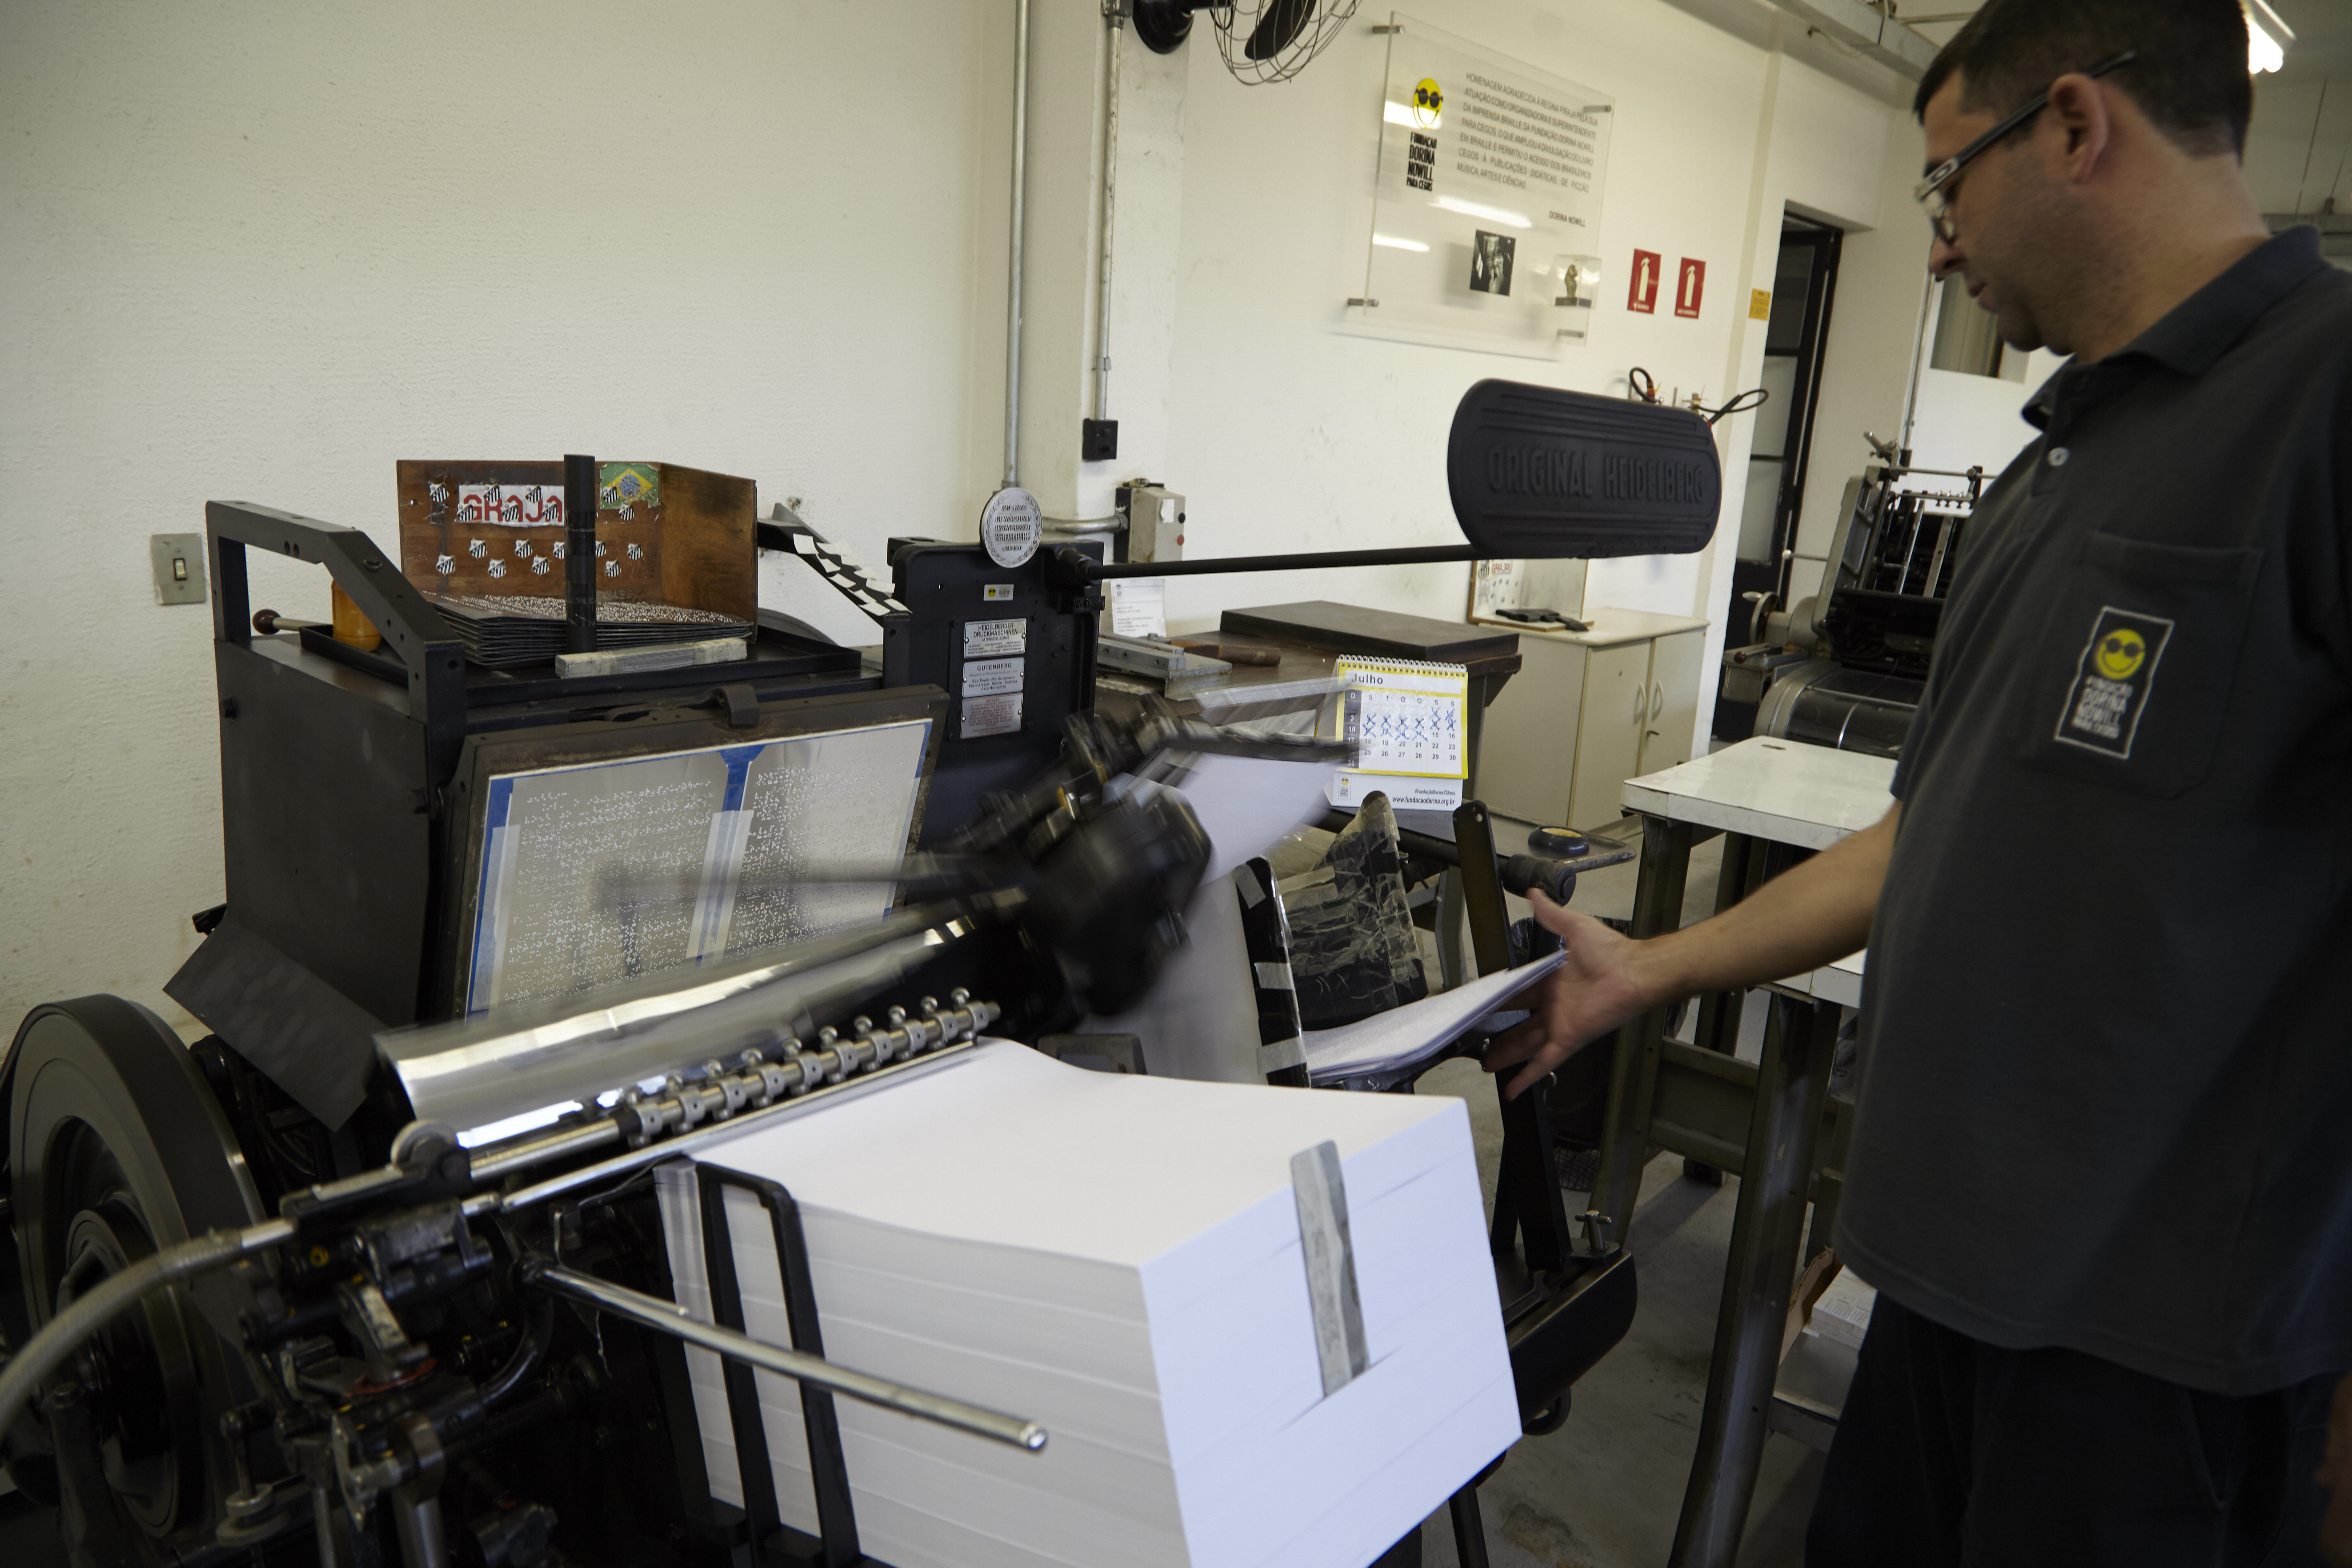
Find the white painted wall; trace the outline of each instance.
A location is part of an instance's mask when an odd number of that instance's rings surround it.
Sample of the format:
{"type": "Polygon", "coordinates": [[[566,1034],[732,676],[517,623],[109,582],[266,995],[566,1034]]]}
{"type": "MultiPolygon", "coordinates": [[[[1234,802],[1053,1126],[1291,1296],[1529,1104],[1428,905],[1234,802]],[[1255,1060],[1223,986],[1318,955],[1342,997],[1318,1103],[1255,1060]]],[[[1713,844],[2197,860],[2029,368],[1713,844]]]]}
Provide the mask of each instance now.
{"type": "MultiPolygon", "coordinates": [[[[1243,88],[1196,39],[1185,106],[1185,184],[1167,479],[1191,498],[1187,552],[1208,555],[1458,542],[1444,478],[1444,445],[1455,404],[1472,383],[1490,375],[1622,395],[1628,365],[1646,365],[1662,387],[1721,392],[1727,330],[1764,57],[1753,47],[1683,13],[1643,0],[1535,6],[1496,0],[1454,0],[1428,19],[1517,60],[1587,83],[1617,100],[1599,251],[1612,272],[1587,347],[1556,363],[1352,336],[1339,331],[1346,297],[1362,290],[1387,43],[1360,20],[1296,80],[1278,88],[1243,88]],[[1700,321],[1634,315],[1608,303],[1637,244],[1673,259],[1687,254],[1709,260],[1709,290],[1700,321]]],[[[1169,614],[1176,626],[1210,625],[1226,606],[1328,597],[1458,620],[1467,608],[1465,569],[1422,567],[1171,580],[1169,614]]],[[[1586,602],[1687,614],[1697,583],[1695,559],[1596,564],[1586,602]]]]}
{"type": "MultiPolygon", "coordinates": [[[[200,528],[205,498],[247,498],[390,532],[393,462],[406,456],[652,456],[747,475],[874,559],[889,532],[963,534],[1001,469],[1011,0],[701,0],[653,13],[605,0],[505,5],[21,0],[1,11],[0,443],[11,459],[0,639],[0,853],[16,876],[0,916],[0,1023],[43,997],[114,989],[174,1015],[159,987],[194,943],[184,915],[222,897],[208,613],[151,604],[144,535],[200,528]]],[[[1603,88],[1618,100],[1601,253],[1621,279],[1634,246],[1708,262],[1706,313],[1695,323],[1603,304],[1588,346],[1559,365],[1360,338],[1334,330],[1363,264],[1384,53],[1371,12],[1297,82],[1251,89],[1230,79],[1205,36],[1169,60],[1125,50],[1111,412],[1123,425],[1120,464],[1071,465],[1093,280],[1091,54],[1063,32],[1037,89],[1058,106],[1032,170],[1030,313],[1055,319],[1029,352],[1060,390],[1024,455],[1084,515],[1138,468],[1188,493],[1195,555],[1452,542],[1442,443],[1461,391],[1487,374],[1616,393],[1629,364],[1712,402],[1756,380],[1762,323],[1747,324],[1748,274],[1768,279],[1782,203],[1899,235],[1916,153],[1893,82],[1834,59],[1747,0],[1446,0],[1430,18],[1524,62],[1603,88]]],[[[1922,235],[1865,263],[1871,234],[1850,238],[1824,396],[1824,434],[1871,418],[1907,368],[1922,235]],[[1904,271],[1904,288],[1873,289],[1874,266],[1904,271]]],[[[1209,625],[1225,606],[1318,596],[1456,618],[1467,596],[1462,571],[1430,568],[1171,583],[1176,625],[1209,625]]],[[[1729,539],[1708,556],[1597,564],[1589,604],[1715,615],[1729,567],[1729,539]]],[[[257,603],[318,614],[324,580],[272,562],[257,571],[257,603]]],[[[1037,0],[1048,29],[1084,20],[1093,0],[1037,0]]],[[[1748,420],[1725,426],[1726,473],[1745,475],[1748,420]]]]}
{"type": "Polygon", "coordinates": [[[2041,349],[2029,355],[2022,382],[1925,367],[1921,373],[1913,442],[1914,462],[1923,468],[1961,469],[1979,464],[1989,476],[1997,475],[2038,432],[2022,417],[2022,406],[2063,362],[2063,357],[2041,349]]]}
{"type": "MultiPolygon", "coordinates": [[[[1746,302],[1751,289],[1773,287],[1784,214],[1826,222],[1845,231],[1830,325],[1822,353],[1822,382],[1801,535],[1825,448],[1823,416],[1843,414],[1849,401],[1865,407],[1892,396],[1899,408],[1903,341],[1912,329],[1915,310],[1901,308],[1901,289],[1887,287],[1916,266],[1884,239],[1926,225],[1906,191],[1890,200],[1886,171],[1913,158],[1918,132],[1895,105],[1786,55],[1786,32],[1776,28],[1766,72],[1769,104],[1755,131],[1750,205],[1737,297],[1746,302]]],[[[1724,437],[1728,512],[1703,560],[1700,591],[1689,612],[1709,618],[1696,713],[1703,734],[1711,726],[1724,647],[1748,633],[1745,615],[1725,617],[1736,563],[1737,521],[1746,510],[1746,480],[1759,420],[1735,417],[1724,437]]],[[[1741,310],[1732,322],[1728,355],[1732,384],[1745,388],[1769,383],[1764,357],[1768,323],[1741,310]]],[[[1769,437],[1785,430],[1785,407],[1762,426],[1769,437]]]]}
{"type": "MultiPolygon", "coordinates": [[[[0,443],[12,475],[0,505],[0,1028],[42,998],[115,990],[177,1016],[159,988],[195,942],[185,915],[222,898],[209,609],[152,604],[146,534],[201,529],[207,498],[256,500],[392,536],[394,460],[410,457],[650,457],[751,476],[875,558],[887,532],[967,531],[999,463],[1011,8],[957,0],[718,0],[652,9],[604,0],[511,0],[511,4],[14,0],[0,23],[0,443]]],[[[271,562],[257,572],[256,604],[324,617],[326,577],[271,562]]]]}
{"type": "MultiPolygon", "coordinates": [[[[1907,195],[1919,142],[1890,76],[1875,93],[1792,54],[1814,46],[1786,36],[1763,6],[1753,35],[1737,33],[1659,0],[1557,0],[1546,5],[1455,0],[1431,20],[1515,59],[1591,85],[1617,100],[1600,251],[1612,274],[1587,346],[1556,363],[1355,337],[1338,331],[1344,298],[1360,290],[1370,218],[1385,41],[1359,26],[1282,89],[1241,88],[1209,51],[1194,49],[1185,113],[1184,205],[1167,479],[1192,498],[1188,552],[1204,555],[1456,542],[1442,467],[1453,406],[1472,382],[1491,375],[1622,395],[1629,365],[1647,367],[1662,390],[1703,391],[1709,405],[1761,379],[1763,322],[1748,321],[1748,289],[1769,286],[1784,204],[1858,229],[1917,230],[1908,249],[1849,247],[1824,405],[1844,421],[1869,406],[1883,428],[1899,419],[1927,232],[1907,195]],[[1698,321],[1627,312],[1621,283],[1635,247],[1707,261],[1707,295],[1698,321]],[[1874,272],[1900,272],[1903,287],[1884,287],[1874,272]]],[[[1231,606],[1321,597],[1457,619],[1467,605],[1463,569],[1423,567],[1171,580],[1168,598],[1172,625],[1199,628],[1231,606]]],[[[1727,501],[1721,541],[1705,554],[1594,563],[1585,603],[1718,618],[1728,586],[1753,421],[1740,417],[1721,429],[1727,501]]],[[[1724,628],[1712,627],[1699,710],[1709,713],[1724,628]]]]}

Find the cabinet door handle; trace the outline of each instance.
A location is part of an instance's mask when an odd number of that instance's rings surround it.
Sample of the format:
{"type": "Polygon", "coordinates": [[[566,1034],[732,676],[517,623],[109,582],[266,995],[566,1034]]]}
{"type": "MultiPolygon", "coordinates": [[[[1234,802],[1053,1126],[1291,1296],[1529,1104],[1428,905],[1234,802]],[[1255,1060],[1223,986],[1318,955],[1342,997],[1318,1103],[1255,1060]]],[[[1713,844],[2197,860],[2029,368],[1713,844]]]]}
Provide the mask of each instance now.
{"type": "Polygon", "coordinates": [[[1663,711],[1664,700],[1662,683],[1654,682],[1653,685],[1649,716],[1654,719],[1658,717],[1663,711]]]}
{"type": "Polygon", "coordinates": [[[1646,717],[1646,706],[1645,694],[1637,684],[1633,694],[1633,708],[1632,720],[1637,728],[1643,724],[1646,717]]]}

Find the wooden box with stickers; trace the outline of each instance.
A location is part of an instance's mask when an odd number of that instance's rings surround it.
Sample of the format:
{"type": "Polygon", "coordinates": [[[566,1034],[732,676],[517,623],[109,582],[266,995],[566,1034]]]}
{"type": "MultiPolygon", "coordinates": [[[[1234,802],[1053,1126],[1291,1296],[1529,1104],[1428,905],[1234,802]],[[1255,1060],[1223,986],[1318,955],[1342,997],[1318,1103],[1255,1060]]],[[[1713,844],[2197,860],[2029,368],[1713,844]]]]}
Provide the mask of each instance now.
{"type": "MultiPolygon", "coordinates": [[[[565,607],[564,474],[561,461],[403,460],[396,465],[402,573],[442,612],[478,664],[504,665],[544,660],[561,650],[565,607]]],[[[748,637],[757,620],[755,486],[751,480],[667,463],[636,461],[599,464],[594,538],[599,647],[748,637]]]]}

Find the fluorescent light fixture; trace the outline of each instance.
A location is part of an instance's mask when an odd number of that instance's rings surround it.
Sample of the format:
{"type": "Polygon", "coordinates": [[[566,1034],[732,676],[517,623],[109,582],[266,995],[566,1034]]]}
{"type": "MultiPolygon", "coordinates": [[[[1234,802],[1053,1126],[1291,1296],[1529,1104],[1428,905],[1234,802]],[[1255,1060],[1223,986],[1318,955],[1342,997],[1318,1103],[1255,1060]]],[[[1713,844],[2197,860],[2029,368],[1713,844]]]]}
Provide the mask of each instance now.
{"type": "Polygon", "coordinates": [[[2294,42],[2294,33],[2263,0],[2241,0],[2248,28],[2250,74],[2276,71],[2283,66],[2286,51],[2294,42]]]}
{"type": "Polygon", "coordinates": [[[1465,216],[1520,228],[1532,228],[1531,220],[1523,214],[1444,195],[1433,197],[1433,204],[1441,208],[1465,216]]]}
{"type": "Polygon", "coordinates": [[[1384,105],[1383,120],[1387,123],[1401,125],[1413,130],[1433,131],[1442,127],[1442,113],[1431,115],[1426,121],[1417,117],[1412,106],[1388,100],[1384,105]]]}
{"type": "Polygon", "coordinates": [[[1426,253],[1430,248],[1427,244],[1415,240],[1374,233],[1371,243],[1377,246],[1414,252],[1426,253]]]}

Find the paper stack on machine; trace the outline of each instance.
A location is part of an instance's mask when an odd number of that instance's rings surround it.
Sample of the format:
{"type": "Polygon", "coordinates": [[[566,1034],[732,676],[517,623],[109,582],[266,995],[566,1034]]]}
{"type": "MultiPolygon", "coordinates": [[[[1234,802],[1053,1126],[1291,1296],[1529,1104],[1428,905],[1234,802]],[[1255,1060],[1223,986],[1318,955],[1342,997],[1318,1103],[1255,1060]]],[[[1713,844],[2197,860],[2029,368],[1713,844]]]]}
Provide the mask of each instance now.
{"type": "MultiPolygon", "coordinates": [[[[1361,1564],[1404,1534],[1517,1437],[1520,1421],[1485,1239],[1480,1190],[1465,1107],[1454,1099],[1294,1092],[1084,1071],[1003,1040],[928,1077],[697,1152],[698,1159],[784,1184],[799,1203],[825,1355],[844,1364],[1026,1415],[1052,1433],[1035,1455],[849,1401],[836,1405],[863,1547],[900,1568],[986,1568],[999,1564],[1361,1564]],[[1360,1307],[1356,1324],[1310,1286],[1310,1238],[1333,1238],[1360,1307]],[[1312,1180],[1294,1184],[1294,1156],[1333,1142],[1343,1177],[1339,1202],[1316,1214],[1312,1180]]],[[[789,1339],[772,1224],[747,1190],[724,1198],[748,1331],[774,1344],[789,1339]]],[[[816,1526],[797,1384],[761,1373],[757,1388],[780,1512],[803,1530],[816,1526]]],[[[706,1319],[711,1311],[695,1168],[681,1161],[659,1171],[661,1204],[678,1300],[706,1319]]],[[[713,1495],[738,1501],[743,1489],[719,1364],[693,1352],[693,1387],[713,1495]]]]}
{"type": "Polygon", "coordinates": [[[1310,1083],[1320,1086],[1342,1083],[1383,1088],[1382,1076],[1413,1070],[1436,1058],[1447,1047],[1478,1027],[1493,1033],[1528,1015],[1496,1013],[1518,992],[1553,972],[1563,957],[1557,951],[1521,966],[1465,983],[1455,988],[1344,1026],[1307,1031],[1305,1047],[1310,1083]]]}

